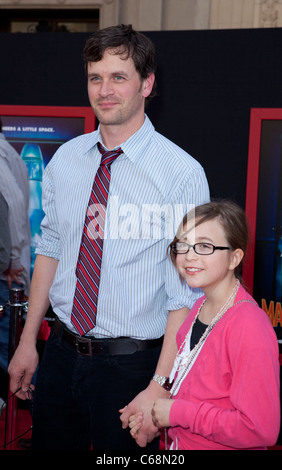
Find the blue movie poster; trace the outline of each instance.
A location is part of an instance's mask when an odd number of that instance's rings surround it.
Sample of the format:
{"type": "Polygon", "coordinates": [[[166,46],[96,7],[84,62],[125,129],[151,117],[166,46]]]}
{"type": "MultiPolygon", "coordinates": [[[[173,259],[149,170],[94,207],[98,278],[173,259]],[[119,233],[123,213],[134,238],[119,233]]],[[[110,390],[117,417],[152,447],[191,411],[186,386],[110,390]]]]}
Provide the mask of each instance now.
{"type": "Polygon", "coordinates": [[[85,117],[50,117],[16,116],[2,116],[3,132],[6,138],[19,154],[25,163],[28,169],[30,190],[30,198],[29,211],[31,231],[31,274],[32,276],[35,258],[35,250],[41,234],[40,224],[44,215],[42,208],[42,178],[44,169],[60,145],[73,138],[84,133],[85,125],[85,117]]]}
{"type": "Polygon", "coordinates": [[[282,345],[282,311],[281,307],[282,295],[282,187],[281,183],[282,179],[282,125],[281,120],[263,120],[261,130],[261,142],[259,166],[259,181],[257,201],[256,243],[255,248],[254,277],[254,296],[262,308],[268,315],[277,334],[278,340],[282,345]]]}

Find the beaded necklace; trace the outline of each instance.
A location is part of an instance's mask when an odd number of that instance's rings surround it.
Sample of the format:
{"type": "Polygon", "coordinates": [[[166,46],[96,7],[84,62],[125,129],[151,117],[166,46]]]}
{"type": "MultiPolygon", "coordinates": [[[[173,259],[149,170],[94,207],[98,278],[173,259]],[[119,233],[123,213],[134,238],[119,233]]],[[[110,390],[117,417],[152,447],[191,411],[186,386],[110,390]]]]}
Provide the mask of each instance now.
{"type": "Polygon", "coordinates": [[[194,319],[189,330],[186,335],[179,349],[177,354],[175,363],[177,366],[176,371],[178,374],[176,381],[172,385],[170,393],[170,396],[175,395],[178,391],[182,382],[188,373],[189,369],[200,349],[202,347],[208,336],[214,327],[222,317],[227,310],[232,306],[234,298],[236,297],[240,284],[238,279],[230,295],[225,303],[221,308],[207,327],[205,331],[202,335],[198,342],[190,352],[186,355],[183,354],[184,349],[189,337],[190,332],[191,332],[198,317],[203,307],[206,302],[206,297],[202,302],[194,319]]]}

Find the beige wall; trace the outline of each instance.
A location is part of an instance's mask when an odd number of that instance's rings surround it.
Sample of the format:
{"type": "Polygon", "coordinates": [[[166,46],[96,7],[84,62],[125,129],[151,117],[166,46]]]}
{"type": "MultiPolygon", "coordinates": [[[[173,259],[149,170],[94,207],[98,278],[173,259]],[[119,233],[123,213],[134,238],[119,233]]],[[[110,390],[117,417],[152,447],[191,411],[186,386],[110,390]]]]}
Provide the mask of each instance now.
{"type": "Polygon", "coordinates": [[[0,0],[0,8],[19,9],[27,8],[36,9],[40,8],[61,9],[77,8],[82,9],[100,8],[100,28],[119,23],[131,23],[135,29],[146,31],[171,30],[216,29],[275,27],[282,27],[282,0],[47,0],[0,0]]]}

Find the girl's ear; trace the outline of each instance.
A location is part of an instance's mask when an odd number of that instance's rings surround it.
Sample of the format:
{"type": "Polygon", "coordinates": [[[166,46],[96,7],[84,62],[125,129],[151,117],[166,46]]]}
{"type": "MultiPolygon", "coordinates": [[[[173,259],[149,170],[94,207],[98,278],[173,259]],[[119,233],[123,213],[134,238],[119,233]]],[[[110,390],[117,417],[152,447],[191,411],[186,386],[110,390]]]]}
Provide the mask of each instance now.
{"type": "Polygon", "coordinates": [[[244,256],[244,254],[243,250],[238,248],[239,249],[233,250],[231,254],[231,258],[229,268],[231,270],[235,270],[235,268],[239,265],[242,260],[244,256]]]}

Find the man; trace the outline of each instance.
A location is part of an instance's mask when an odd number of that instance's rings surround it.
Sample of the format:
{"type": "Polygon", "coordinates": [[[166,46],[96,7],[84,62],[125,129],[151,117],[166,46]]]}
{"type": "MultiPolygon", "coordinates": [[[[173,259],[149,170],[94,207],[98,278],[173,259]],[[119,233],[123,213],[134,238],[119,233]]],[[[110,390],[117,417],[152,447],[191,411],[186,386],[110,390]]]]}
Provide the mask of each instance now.
{"type": "Polygon", "coordinates": [[[10,262],[11,242],[9,225],[7,224],[9,212],[8,205],[3,195],[0,190],[0,228],[1,226],[0,235],[0,273],[4,272],[9,268],[10,262]]]}
{"type": "Polygon", "coordinates": [[[30,231],[28,211],[29,201],[29,189],[28,172],[25,164],[16,151],[9,143],[6,139],[2,130],[2,124],[0,119],[0,197],[1,195],[0,210],[0,305],[6,306],[0,317],[0,396],[6,400],[8,393],[8,377],[9,343],[10,311],[7,305],[9,298],[9,289],[12,287],[24,287],[26,296],[29,292],[30,278],[30,231]]]}
{"type": "MultiPolygon", "coordinates": [[[[17,152],[9,143],[2,132],[2,124],[0,120],[0,184],[1,192],[8,206],[8,216],[5,222],[10,234],[10,254],[9,265],[5,271],[0,272],[0,304],[5,305],[9,299],[9,289],[20,285],[24,288],[26,296],[29,294],[30,280],[30,230],[28,210],[29,206],[29,183],[27,167],[17,152]]],[[[5,309],[5,312],[0,319],[0,364],[2,369],[7,373],[8,361],[9,318],[9,309],[5,309]]]]}
{"type": "MultiPolygon", "coordinates": [[[[42,225],[42,238],[38,248],[30,295],[28,316],[18,349],[10,366],[11,391],[21,387],[18,396],[24,399],[37,363],[36,336],[50,300],[57,318],[54,329],[46,346],[35,389],[33,440],[34,449],[69,449],[122,450],[139,448],[128,432],[122,428],[118,411],[137,396],[128,411],[140,406],[149,418],[140,433],[139,446],[152,440],[152,421],[149,415],[154,398],[167,393],[152,377],[154,373],[168,376],[176,346],[170,334],[179,327],[197,296],[182,285],[172,266],[165,257],[169,239],[163,213],[167,209],[170,219],[175,205],[185,211],[189,203],[198,204],[210,198],[204,170],[193,158],[155,131],[144,111],[145,103],[152,94],[155,78],[154,48],[150,40],[128,26],[121,25],[98,31],[91,36],[84,49],[84,59],[88,80],[88,92],[91,105],[100,123],[98,130],[89,135],[81,136],[61,146],[45,170],[43,203],[46,215],[42,225]],[[168,315],[169,319],[162,354],[159,358],[168,315]],[[151,210],[157,208],[157,217],[152,221],[151,210]]],[[[127,426],[127,412],[122,415],[123,427],[127,426]]]]}

